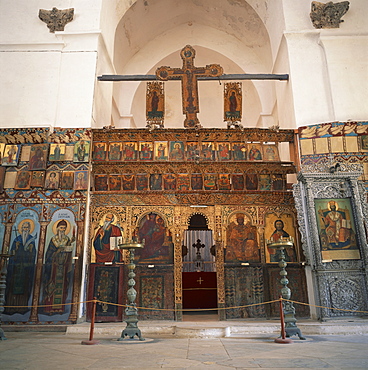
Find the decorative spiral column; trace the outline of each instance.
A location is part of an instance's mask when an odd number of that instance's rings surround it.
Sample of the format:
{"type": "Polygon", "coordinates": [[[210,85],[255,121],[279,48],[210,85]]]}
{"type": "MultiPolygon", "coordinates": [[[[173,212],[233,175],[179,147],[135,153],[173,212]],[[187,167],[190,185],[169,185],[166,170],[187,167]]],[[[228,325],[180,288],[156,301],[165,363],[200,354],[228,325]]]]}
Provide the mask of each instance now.
{"type": "Polygon", "coordinates": [[[128,276],[129,277],[128,284],[129,288],[127,292],[128,301],[129,301],[125,311],[127,318],[125,321],[127,324],[126,328],[123,330],[121,336],[118,341],[124,340],[126,336],[133,340],[135,335],[139,338],[140,342],[146,340],[142,337],[141,332],[137,325],[138,321],[138,312],[135,301],[137,294],[136,290],[134,288],[135,284],[136,284],[134,279],[136,275],[134,272],[136,266],[134,263],[134,258],[135,248],[144,248],[144,241],[141,243],[132,241],[125,243],[119,245],[119,248],[128,250],[130,262],[127,266],[129,271],[128,276]]]}
{"type": "Polygon", "coordinates": [[[285,248],[289,248],[293,247],[293,243],[294,241],[292,237],[280,237],[277,241],[271,240],[267,240],[267,247],[277,249],[279,252],[280,260],[278,264],[280,268],[280,273],[279,273],[281,277],[280,282],[282,285],[281,291],[281,295],[284,300],[282,301],[284,314],[285,329],[286,337],[290,337],[294,335],[298,335],[299,339],[304,340],[306,339],[302,334],[300,329],[296,325],[297,320],[295,317],[295,309],[292,302],[289,301],[291,297],[291,289],[287,286],[289,282],[286,269],[287,263],[285,260],[285,248]]]}

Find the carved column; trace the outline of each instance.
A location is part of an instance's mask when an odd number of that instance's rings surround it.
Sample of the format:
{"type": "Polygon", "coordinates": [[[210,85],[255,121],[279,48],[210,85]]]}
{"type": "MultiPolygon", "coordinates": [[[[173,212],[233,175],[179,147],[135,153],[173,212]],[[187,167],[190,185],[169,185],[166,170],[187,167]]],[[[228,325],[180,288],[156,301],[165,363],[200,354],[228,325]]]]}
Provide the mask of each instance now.
{"type": "Polygon", "coordinates": [[[174,280],[175,302],[175,318],[178,322],[182,320],[182,307],[183,309],[182,302],[182,248],[183,230],[179,229],[175,229],[175,235],[173,239],[174,243],[174,280]]]}
{"type": "Polygon", "coordinates": [[[225,280],[224,257],[223,239],[224,231],[222,227],[221,207],[215,207],[215,230],[214,235],[216,250],[216,256],[215,260],[216,266],[217,288],[218,304],[219,311],[218,312],[220,320],[226,320],[226,313],[225,309],[226,305],[225,298],[225,280]]]}
{"type": "Polygon", "coordinates": [[[34,322],[38,322],[38,307],[35,307],[38,305],[40,298],[41,281],[43,265],[43,259],[45,246],[46,232],[49,222],[45,221],[40,222],[40,235],[38,249],[36,268],[35,277],[35,283],[33,296],[32,301],[32,306],[31,313],[29,321],[34,322]]]}
{"type": "Polygon", "coordinates": [[[359,193],[358,180],[354,179],[350,181],[350,187],[353,199],[355,199],[357,203],[361,203],[363,208],[357,207],[356,210],[356,226],[360,240],[364,241],[361,246],[362,257],[366,265],[368,261],[368,235],[366,235],[365,224],[367,221],[366,217],[364,217],[364,211],[367,207],[365,203],[366,195],[365,188],[362,186],[359,193]]]}

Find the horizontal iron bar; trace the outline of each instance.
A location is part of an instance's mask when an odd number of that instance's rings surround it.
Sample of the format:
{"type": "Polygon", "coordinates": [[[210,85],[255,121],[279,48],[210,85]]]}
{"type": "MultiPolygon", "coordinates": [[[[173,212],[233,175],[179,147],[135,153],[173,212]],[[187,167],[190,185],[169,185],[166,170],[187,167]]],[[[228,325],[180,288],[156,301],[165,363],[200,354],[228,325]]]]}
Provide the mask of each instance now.
{"type": "MultiPolygon", "coordinates": [[[[289,74],[226,74],[216,77],[204,77],[198,76],[197,79],[202,81],[203,80],[289,80],[289,74]]],[[[96,78],[100,81],[154,81],[158,80],[156,75],[103,75],[96,78]]],[[[180,80],[180,77],[173,77],[172,80],[180,80]]]]}

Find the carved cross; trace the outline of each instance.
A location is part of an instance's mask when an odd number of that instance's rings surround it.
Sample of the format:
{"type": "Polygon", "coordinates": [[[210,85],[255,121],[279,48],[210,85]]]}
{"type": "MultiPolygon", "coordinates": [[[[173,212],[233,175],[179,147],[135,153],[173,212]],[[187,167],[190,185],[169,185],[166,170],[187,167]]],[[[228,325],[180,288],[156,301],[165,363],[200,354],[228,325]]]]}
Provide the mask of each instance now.
{"type": "Polygon", "coordinates": [[[196,255],[198,260],[202,259],[201,258],[200,248],[201,250],[201,248],[205,248],[205,244],[202,244],[200,239],[198,239],[196,244],[195,242],[192,246],[197,249],[196,255]]]}
{"type": "Polygon", "coordinates": [[[156,75],[158,79],[166,81],[167,80],[182,80],[182,102],[183,112],[186,116],[184,123],[185,128],[199,128],[201,127],[196,113],[199,113],[199,104],[198,93],[197,78],[205,76],[208,77],[217,77],[223,75],[223,68],[217,64],[206,65],[206,67],[195,67],[194,65],[195,51],[192,46],[188,45],[182,49],[180,54],[183,61],[183,65],[182,68],[172,68],[165,66],[159,67],[156,71],[156,75]]]}

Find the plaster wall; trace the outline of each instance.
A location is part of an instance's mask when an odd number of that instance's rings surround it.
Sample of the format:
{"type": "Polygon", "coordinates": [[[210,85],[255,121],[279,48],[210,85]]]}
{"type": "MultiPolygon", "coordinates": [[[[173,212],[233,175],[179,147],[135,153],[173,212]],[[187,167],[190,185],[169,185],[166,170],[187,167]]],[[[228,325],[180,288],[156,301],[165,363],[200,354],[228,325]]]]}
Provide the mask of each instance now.
{"type": "Polygon", "coordinates": [[[56,91],[58,91],[61,53],[57,52],[43,52],[40,59],[40,53],[31,53],[24,51],[14,52],[2,53],[0,57],[0,68],[4,77],[2,81],[2,86],[0,90],[0,123],[1,127],[21,127],[32,126],[30,127],[51,126],[55,121],[55,114],[57,107],[56,91]],[[48,78],[44,79],[41,72],[47,70],[48,78]],[[38,68],[34,68],[35,64],[38,68]]]}
{"type": "Polygon", "coordinates": [[[2,72],[2,84],[6,87],[1,89],[0,96],[0,126],[5,127],[45,126],[54,127],[91,127],[91,121],[95,77],[96,71],[97,43],[101,0],[86,1],[82,0],[69,1],[67,5],[62,1],[55,1],[50,8],[49,1],[41,1],[31,0],[18,2],[16,7],[12,1],[5,0],[0,3],[0,64],[2,72]],[[67,24],[64,31],[50,33],[46,24],[39,19],[38,15],[39,9],[51,10],[53,6],[59,9],[75,8],[74,20],[67,24]]]}
{"type": "Polygon", "coordinates": [[[310,10],[310,1],[305,0],[297,2],[289,0],[284,0],[285,30],[290,66],[293,96],[295,107],[295,123],[297,127],[320,122],[351,120],[361,120],[367,118],[367,108],[365,103],[368,98],[368,85],[360,82],[367,80],[368,74],[367,54],[368,50],[368,26],[366,22],[368,14],[368,8],[365,0],[356,0],[350,1],[350,7],[348,11],[342,18],[339,28],[318,30],[314,28],[309,16],[310,10]]]}
{"type": "Polygon", "coordinates": [[[319,31],[311,31],[309,32],[295,32],[285,33],[285,38],[287,43],[290,67],[290,80],[292,87],[296,125],[301,126],[310,124],[314,122],[322,122],[334,120],[334,114],[329,85],[327,70],[325,64],[325,58],[321,48],[318,44],[319,36],[319,31]]]}
{"type": "MultiPolygon", "coordinates": [[[[290,82],[254,83],[255,91],[249,102],[253,106],[254,101],[261,101],[261,108],[256,104],[257,112],[245,112],[244,116],[252,117],[251,125],[265,127],[274,122],[286,127],[294,127],[336,120],[361,120],[366,118],[368,109],[365,103],[368,97],[367,85],[362,83],[368,75],[367,57],[368,47],[368,26],[366,22],[368,11],[365,0],[352,0],[339,29],[315,30],[310,20],[310,1],[270,0],[261,3],[255,0],[221,2],[175,2],[170,8],[167,1],[160,0],[157,4],[123,0],[83,0],[57,1],[51,4],[59,9],[75,7],[74,20],[66,25],[64,32],[51,33],[38,16],[39,9],[52,9],[47,0],[23,0],[15,6],[11,0],[3,0],[0,4],[0,63],[3,73],[3,88],[0,94],[0,125],[9,127],[39,125],[69,127],[100,127],[110,124],[111,116],[117,117],[122,127],[136,124],[131,116],[137,105],[134,100],[138,83],[122,93],[118,84],[96,83],[96,75],[114,73],[148,73],[173,53],[189,43],[223,55],[222,62],[227,58],[234,62],[234,69],[224,73],[290,73],[290,82]],[[120,50],[115,48],[117,42],[122,42],[126,47],[120,50]],[[116,103],[116,111],[112,111],[113,99],[116,103]],[[258,32],[256,39],[249,36],[258,32]]],[[[222,123],[218,114],[209,117],[209,125],[219,122],[221,128],[222,123]]],[[[181,117],[180,95],[174,108],[181,117]]],[[[210,54],[203,57],[204,63],[213,62],[210,54]]],[[[201,99],[212,99],[204,89],[201,99]]],[[[141,109],[144,113],[144,102],[141,109]]]]}
{"type": "Polygon", "coordinates": [[[331,97],[335,114],[336,120],[340,121],[349,120],[357,121],[367,119],[368,115],[368,107],[366,103],[368,99],[368,33],[364,35],[348,35],[336,36],[329,32],[323,32],[320,37],[320,43],[324,50],[326,56],[328,75],[328,79],[330,83],[331,97]]]}
{"type": "MultiPolygon", "coordinates": [[[[293,100],[293,94],[292,87],[293,81],[289,80],[288,82],[282,83],[275,83],[275,92],[276,96],[274,110],[277,108],[277,114],[274,114],[275,120],[274,118],[275,123],[281,127],[279,128],[290,128],[295,127],[295,116],[293,100]]],[[[273,73],[290,73],[290,69],[289,62],[287,44],[285,38],[283,38],[278,51],[277,57],[274,63],[273,73]]]]}

